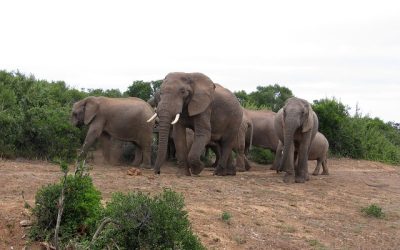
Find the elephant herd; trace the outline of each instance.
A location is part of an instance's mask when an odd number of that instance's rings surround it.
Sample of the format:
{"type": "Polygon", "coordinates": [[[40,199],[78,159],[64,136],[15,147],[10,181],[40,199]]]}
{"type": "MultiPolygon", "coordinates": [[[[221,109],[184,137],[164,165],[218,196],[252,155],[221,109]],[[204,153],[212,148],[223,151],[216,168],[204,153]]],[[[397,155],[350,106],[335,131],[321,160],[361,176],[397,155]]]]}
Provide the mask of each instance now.
{"type": "Polygon", "coordinates": [[[192,73],[174,72],[167,75],[162,82],[159,92],[150,100],[146,102],[138,98],[123,98],[89,97],[74,103],[71,120],[75,126],[88,125],[88,131],[79,157],[85,157],[88,150],[99,137],[106,140],[116,139],[133,142],[136,146],[134,165],[151,168],[151,147],[153,135],[153,129],[157,120],[158,128],[158,149],[154,167],[155,174],[160,174],[161,168],[167,157],[168,142],[173,139],[177,161],[179,175],[199,175],[205,166],[200,159],[206,148],[211,148],[216,156],[214,174],[223,176],[228,175],[235,175],[237,170],[242,171],[249,170],[250,166],[247,157],[251,145],[269,149],[277,153],[271,169],[285,172],[284,181],[302,183],[309,180],[307,160],[317,160],[317,166],[312,174],[317,175],[322,164],[323,170],[322,174],[328,174],[327,161],[327,156],[329,145],[324,135],[318,132],[318,118],[307,101],[294,97],[288,99],[284,107],[276,113],[268,110],[248,110],[243,108],[234,94],[202,73],[192,73]],[[233,157],[232,150],[236,156],[236,164],[233,164],[233,157]]]}

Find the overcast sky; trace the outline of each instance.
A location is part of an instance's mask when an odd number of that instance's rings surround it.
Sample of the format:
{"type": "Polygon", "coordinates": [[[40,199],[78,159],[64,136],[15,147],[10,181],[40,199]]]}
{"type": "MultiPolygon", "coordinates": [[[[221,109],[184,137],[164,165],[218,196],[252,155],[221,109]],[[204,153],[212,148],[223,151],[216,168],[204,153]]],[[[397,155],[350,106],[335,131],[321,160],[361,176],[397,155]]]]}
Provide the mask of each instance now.
{"type": "Polygon", "coordinates": [[[354,110],[357,103],[362,113],[388,121],[400,121],[400,1],[357,1],[351,0],[319,1],[240,1],[204,0],[198,1],[152,0],[140,1],[55,1],[29,1],[7,0],[1,2],[0,69],[15,70],[28,74],[34,74],[38,79],[63,80],[70,86],[77,88],[119,88],[122,92],[135,80],[152,80],[163,79],[166,74],[173,71],[200,72],[233,91],[239,90],[254,91],[258,85],[280,84],[291,89],[296,96],[312,101],[317,99],[335,97],[354,110]]]}

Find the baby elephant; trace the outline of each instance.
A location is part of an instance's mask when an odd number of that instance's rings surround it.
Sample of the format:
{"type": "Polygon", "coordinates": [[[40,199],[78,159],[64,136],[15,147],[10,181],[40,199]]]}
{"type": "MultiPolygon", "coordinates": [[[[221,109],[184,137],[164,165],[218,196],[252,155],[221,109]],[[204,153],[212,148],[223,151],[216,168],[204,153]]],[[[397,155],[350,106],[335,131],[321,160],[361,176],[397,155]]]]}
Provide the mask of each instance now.
{"type": "MultiPolygon", "coordinates": [[[[329,173],[327,165],[327,156],[329,148],[329,143],[325,136],[322,133],[318,132],[317,133],[314,139],[311,144],[309,153],[308,160],[317,160],[317,165],[313,173],[313,175],[318,175],[320,171],[321,165],[322,165],[323,170],[322,175],[329,175],[329,173]]],[[[276,170],[277,165],[280,161],[281,155],[283,150],[283,146],[281,142],[280,140],[278,144],[276,158],[273,165],[271,169],[275,169],[276,170]]]]}

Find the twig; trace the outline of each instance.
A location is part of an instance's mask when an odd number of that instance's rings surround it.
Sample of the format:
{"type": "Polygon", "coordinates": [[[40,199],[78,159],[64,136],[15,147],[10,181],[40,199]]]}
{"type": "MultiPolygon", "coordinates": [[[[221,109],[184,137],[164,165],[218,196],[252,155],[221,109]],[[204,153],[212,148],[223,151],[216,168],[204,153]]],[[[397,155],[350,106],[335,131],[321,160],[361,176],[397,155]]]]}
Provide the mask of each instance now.
{"type": "Polygon", "coordinates": [[[58,205],[58,212],[56,226],[55,231],[54,242],[56,250],[59,250],[59,241],[58,237],[61,220],[64,208],[64,193],[65,189],[68,170],[66,170],[65,172],[64,170],[63,186],[62,184],[61,194],[58,205]]]}
{"type": "Polygon", "coordinates": [[[94,243],[98,236],[107,224],[112,223],[113,223],[117,225],[121,225],[119,223],[115,221],[110,218],[109,219],[108,217],[104,219],[96,231],[92,238],[92,240],[90,244],[92,245],[94,243]]]}

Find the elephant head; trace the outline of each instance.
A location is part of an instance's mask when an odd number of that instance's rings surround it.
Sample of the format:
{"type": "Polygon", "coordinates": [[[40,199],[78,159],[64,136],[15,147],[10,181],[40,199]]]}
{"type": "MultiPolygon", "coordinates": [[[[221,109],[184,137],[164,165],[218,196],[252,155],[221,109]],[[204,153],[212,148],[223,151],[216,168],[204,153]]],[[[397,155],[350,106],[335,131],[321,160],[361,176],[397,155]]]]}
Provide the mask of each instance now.
{"type": "Polygon", "coordinates": [[[312,140],[318,128],[318,119],[311,106],[307,101],[296,97],[293,97],[288,99],[285,105],[278,113],[275,119],[275,127],[278,134],[284,145],[282,159],[279,170],[283,170],[293,175],[294,165],[294,151],[298,152],[299,162],[300,171],[307,171],[302,168],[306,168],[309,148],[312,140]]]}
{"type": "Polygon", "coordinates": [[[88,97],[84,99],[75,103],[74,104],[72,110],[71,121],[74,126],[78,126],[87,125],[94,119],[99,108],[99,103],[96,97],[88,97]]]}
{"type": "Polygon", "coordinates": [[[159,140],[158,153],[155,165],[155,172],[159,174],[161,166],[164,162],[167,150],[168,138],[171,124],[175,124],[179,120],[180,116],[182,120],[187,120],[194,116],[198,115],[207,110],[213,100],[215,86],[211,79],[200,73],[187,73],[177,72],[175,73],[169,73],[164,79],[160,89],[160,100],[157,106],[157,115],[159,118],[159,140]]]}

